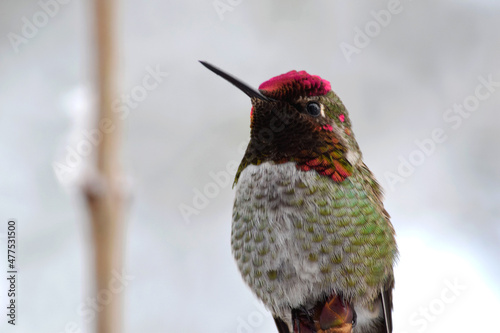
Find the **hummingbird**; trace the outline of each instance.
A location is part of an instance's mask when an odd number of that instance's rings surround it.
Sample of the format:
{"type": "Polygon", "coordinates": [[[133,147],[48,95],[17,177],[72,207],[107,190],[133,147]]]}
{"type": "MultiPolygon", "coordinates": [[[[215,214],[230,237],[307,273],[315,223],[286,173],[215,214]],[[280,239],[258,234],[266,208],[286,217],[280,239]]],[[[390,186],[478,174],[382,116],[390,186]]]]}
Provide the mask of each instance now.
{"type": "Polygon", "coordinates": [[[393,267],[398,255],[394,229],[383,203],[382,189],[362,159],[362,154],[353,133],[348,112],[339,97],[333,92],[329,81],[303,71],[291,71],[268,80],[255,89],[235,77],[204,61],[200,61],[205,67],[234,85],[250,97],[252,106],[250,114],[250,141],[236,174],[234,182],[235,194],[232,218],[231,242],[232,252],[244,281],[272,314],[279,333],[392,333],[392,291],[394,287],[393,267]]]}

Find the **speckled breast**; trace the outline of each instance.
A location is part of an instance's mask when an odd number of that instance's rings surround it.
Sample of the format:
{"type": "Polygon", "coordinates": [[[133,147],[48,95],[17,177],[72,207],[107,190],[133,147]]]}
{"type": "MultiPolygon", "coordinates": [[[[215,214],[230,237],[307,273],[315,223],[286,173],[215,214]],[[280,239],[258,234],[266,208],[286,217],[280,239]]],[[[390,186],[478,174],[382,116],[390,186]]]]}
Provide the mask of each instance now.
{"type": "Polygon", "coordinates": [[[383,207],[370,197],[370,192],[365,187],[360,174],[356,172],[344,181],[337,183],[313,171],[299,171],[293,162],[278,164],[267,162],[259,165],[249,165],[242,171],[237,185],[233,212],[232,235],[232,250],[240,271],[245,281],[266,306],[278,314],[283,309],[303,305],[333,290],[341,291],[345,297],[359,303],[371,302],[388,276],[392,274],[392,265],[396,252],[393,230],[387,217],[383,213],[383,207]]]}

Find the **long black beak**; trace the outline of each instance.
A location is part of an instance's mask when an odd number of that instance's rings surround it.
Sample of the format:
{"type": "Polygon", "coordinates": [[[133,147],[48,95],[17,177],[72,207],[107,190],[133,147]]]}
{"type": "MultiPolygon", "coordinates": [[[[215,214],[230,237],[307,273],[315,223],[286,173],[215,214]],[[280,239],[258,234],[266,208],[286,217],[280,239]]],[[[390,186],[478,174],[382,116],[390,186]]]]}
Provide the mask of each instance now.
{"type": "Polygon", "coordinates": [[[251,98],[257,98],[261,100],[268,101],[274,101],[274,99],[265,96],[257,90],[251,87],[245,83],[231,75],[216,67],[204,61],[199,61],[200,63],[213,72],[231,83],[242,91],[246,94],[251,98]]]}

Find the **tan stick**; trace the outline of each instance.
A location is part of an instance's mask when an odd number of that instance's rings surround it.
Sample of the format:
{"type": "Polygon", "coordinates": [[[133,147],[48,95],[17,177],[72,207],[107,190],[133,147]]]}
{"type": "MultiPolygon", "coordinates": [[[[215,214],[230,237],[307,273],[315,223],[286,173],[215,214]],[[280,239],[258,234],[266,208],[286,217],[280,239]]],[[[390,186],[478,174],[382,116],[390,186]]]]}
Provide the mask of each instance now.
{"type": "Polygon", "coordinates": [[[90,214],[95,255],[95,276],[96,296],[99,307],[96,313],[97,322],[96,327],[96,333],[118,333],[122,331],[121,322],[122,302],[121,292],[116,292],[111,281],[116,281],[114,274],[121,274],[123,256],[122,251],[124,231],[123,218],[123,196],[121,184],[122,175],[119,161],[120,129],[120,123],[112,109],[112,101],[116,95],[116,48],[114,34],[116,9],[114,0],[94,0],[96,19],[97,55],[98,116],[96,126],[100,131],[102,138],[96,148],[95,172],[91,172],[91,176],[84,189],[85,196],[90,214]]]}

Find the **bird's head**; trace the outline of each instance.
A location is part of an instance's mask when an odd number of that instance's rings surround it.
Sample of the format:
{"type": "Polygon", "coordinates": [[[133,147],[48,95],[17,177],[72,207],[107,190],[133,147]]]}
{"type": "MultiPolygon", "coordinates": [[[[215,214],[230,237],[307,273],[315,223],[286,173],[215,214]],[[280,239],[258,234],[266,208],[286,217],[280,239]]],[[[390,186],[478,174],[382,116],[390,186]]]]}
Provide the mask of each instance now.
{"type": "Polygon", "coordinates": [[[346,109],[340,99],[332,90],[329,82],[317,76],[308,74],[304,71],[292,71],[273,78],[261,84],[257,90],[218,68],[205,62],[200,62],[206,67],[230,82],[248,95],[251,99],[252,104],[251,115],[251,139],[235,180],[247,165],[253,164],[258,165],[265,162],[283,163],[290,162],[295,162],[299,170],[306,171],[313,170],[338,182],[342,181],[351,175],[355,166],[362,163],[360,150],[352,132],[350,119],[346,109]]]}

